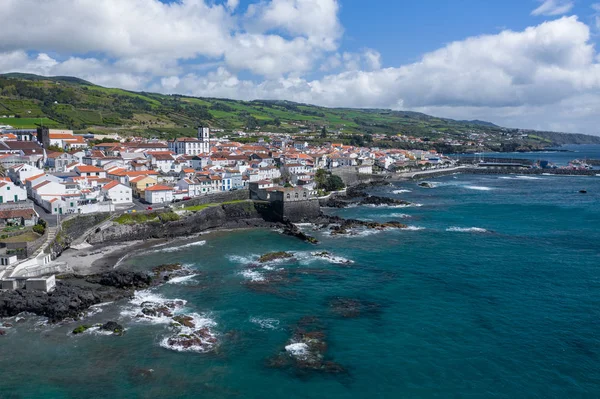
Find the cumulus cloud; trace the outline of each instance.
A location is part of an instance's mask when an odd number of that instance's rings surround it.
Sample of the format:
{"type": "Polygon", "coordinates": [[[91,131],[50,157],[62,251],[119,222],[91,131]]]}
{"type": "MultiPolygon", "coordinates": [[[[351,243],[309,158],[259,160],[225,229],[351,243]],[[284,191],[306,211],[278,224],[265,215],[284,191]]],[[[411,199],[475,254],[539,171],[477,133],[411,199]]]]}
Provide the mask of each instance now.
{"type": "Polygon", "coordinates": [[[558,0],[539,0],[542,4],[530,13],[535,16],[541,16],[539,15],[548,16],[553,16],[562,15],[570,12],[574,5],[574,1],[558,0]]]}

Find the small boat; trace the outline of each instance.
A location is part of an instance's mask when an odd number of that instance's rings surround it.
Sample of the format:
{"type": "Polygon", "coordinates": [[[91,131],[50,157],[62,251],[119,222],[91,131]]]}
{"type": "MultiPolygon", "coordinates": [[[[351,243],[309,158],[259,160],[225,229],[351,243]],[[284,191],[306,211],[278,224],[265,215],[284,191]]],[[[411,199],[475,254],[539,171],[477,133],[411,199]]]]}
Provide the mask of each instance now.
{"type": "Polygon", "coordinates": [[[579,193],[583,194],[587,194],[587,191],[585,190],[580,190],[579,193]]]}

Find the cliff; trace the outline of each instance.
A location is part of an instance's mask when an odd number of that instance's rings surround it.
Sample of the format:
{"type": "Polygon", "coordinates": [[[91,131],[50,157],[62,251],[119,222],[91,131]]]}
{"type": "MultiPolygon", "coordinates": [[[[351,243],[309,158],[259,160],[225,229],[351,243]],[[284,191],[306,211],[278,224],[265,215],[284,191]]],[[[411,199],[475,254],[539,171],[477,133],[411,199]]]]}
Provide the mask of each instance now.
{"type": "Polygon", "coordinates": [[[154,221],[146,223],[127,225],[112,223],[90,235],[87,240],[91,244],[128,241],[179,237],[193,235],[207,230],[219,228],[227,228],[270,227],[279,226],[278,222],[270,222],[257,208],[252,201],[230,204],[226,204],[210,207],[179,220],[167,222],[154,221]]]}

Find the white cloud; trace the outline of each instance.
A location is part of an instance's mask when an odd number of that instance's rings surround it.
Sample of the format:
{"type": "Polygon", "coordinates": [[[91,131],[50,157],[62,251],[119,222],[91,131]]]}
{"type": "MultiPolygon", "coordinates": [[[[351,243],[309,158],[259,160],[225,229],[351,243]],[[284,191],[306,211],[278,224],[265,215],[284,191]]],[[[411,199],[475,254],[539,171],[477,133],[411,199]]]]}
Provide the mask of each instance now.
{"type": "MultiPolygon", "coordinates": [[[[184,0],[168,5],[155,0],[86,1],[68,0],[2,0],[0,10],[5,22],[0,26],[0,72],[20,71],[48,75],[73,75],[103,85],[129,89],[244,99],[283,99],[329,106],[403,108],[463,119],[490,119],[498,124],[546,129],[564,126],[572,130],[593,132],[599,124],[596,110],[600,104],[600,58],[590,39],[590,27],[573,17],[564,17],[516,32],[505,30],[497,34],[467,38],[423,55],[417,62],[395,67],[382,67],[381,54],[372,48],[357,52],[345,52],[338,48],[343,31],[338,18],[340,2],[333,0],[266,0],[249,6],[244,13],[234,11],[240,5],[235,1],[217,2],[202,0],[184,0]],[[41,15],[57,15],[43,25],[23,17],[35,3],[41,15]],[[241,78],[248,70],[253,78],[241,78]],[[319,68],[324,75],[315,74],[319,68]]],[[[568,3],[555,1],[540,12],[552,13],[568,3]]]]}
{"type": "Polygon", "coordinates": [[[574,5],[574,1],[558,0],[540,0],[541,4],[539,7],[532,11],[531,15],[538,16],[542,15],[545,16],[553,16],[562,15],[570,12],[574,5]]]}
{"type": "Polygon", "coordinates": [[[0,4],[0,14],[4,18],[0,27],[0,52],[20,50],[84,56],[90,54],[101,54],[105,57],[119,59],[122,66],[129,66],[132,73],[174,74],[177,61],[203,57],[213,61],[224,60],[234,70],[246,69],[257,75],[272,76],[290,73],[303,73],[312,68],[314,63],[327,52],[336,51],[342,30],[337,16],[339,9],[338,0],[271,0],[252,5],[248,9],[247,15],[254,15],[253,19],[243,18],[248,27],[246,31],[234,13],[239,4],[239,0],[229,0],[223,5],[207,0],[184,0],[167,4],[157,0],[45,0],[3,0],[0,4]],[[36,18],[29,18],[32,9],[38,15],[53,15],[42,23],[36,18]]]}

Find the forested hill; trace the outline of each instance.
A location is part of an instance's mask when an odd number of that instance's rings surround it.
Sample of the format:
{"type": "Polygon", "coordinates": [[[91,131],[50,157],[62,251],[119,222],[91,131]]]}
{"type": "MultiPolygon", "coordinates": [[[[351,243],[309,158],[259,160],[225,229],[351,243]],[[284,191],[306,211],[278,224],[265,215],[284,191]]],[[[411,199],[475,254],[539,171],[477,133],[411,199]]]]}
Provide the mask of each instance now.
{"type": "Polygon", "coordinates": [[[0,76],[0,125],[6,124],[19,128],[33,128],[41,123],[47,126],[69,128],[77,131],[110,132],[166,137],[194,135],[196,126],[203,125],[229,132],[241,130],[297,133],[301,131],[328,132],[342,138],[357,135],[382,134],[392,136],[400,134],[423,138],[433,141],[441,138],[463,141],[483,136],[491,144],[501,145],[511,143],[543,146],[568,143],[600,143],[600,137],[559,133],[523,131],[502,128],[486,121],[461,121],[439,118],[419,113],[376,109],[327,108],[284,101],[242,101],[127,91],[120,89],[102,87],[74,77],[43,77],[35,75],[13,73],[0,76]]]}

